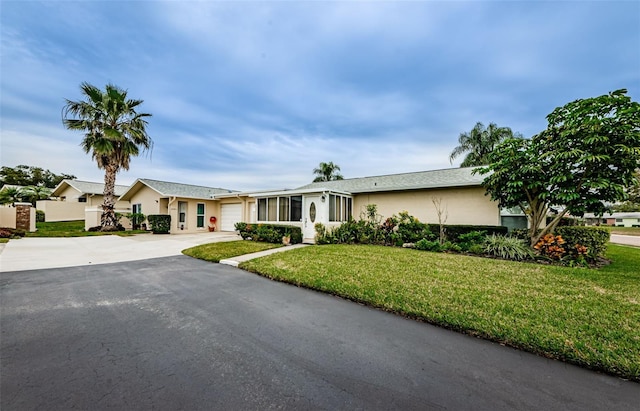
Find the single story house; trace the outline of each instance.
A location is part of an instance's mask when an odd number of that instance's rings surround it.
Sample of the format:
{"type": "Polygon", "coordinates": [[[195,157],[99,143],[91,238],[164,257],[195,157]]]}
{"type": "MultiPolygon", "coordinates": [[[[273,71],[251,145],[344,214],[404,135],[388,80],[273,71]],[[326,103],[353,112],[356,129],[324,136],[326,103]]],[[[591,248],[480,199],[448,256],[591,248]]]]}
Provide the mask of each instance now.
{"type": "Polygon", "coordinates": [[[611,214],[604,213],[605,215],[598,217],[591,213],[584,214],[584,218],[587,225],[604,225],[622,227],[640,227],[640,212],[615,212],[611,214]]]}
{"type": "MultiPolygon", "coordinates": [[[[42,210],[45,214],[45,221],[49,222],[54,221],[64,221],[85,220],[85,208],[95,208],[101,206],[104,200],[104,183],[65,179],[60,182],[50,195],[58,200],[43,200],[37,201],[36,206],[37,210],[42,210]]],[[[115,205],[116,210],[125,212],[129,211],[130,206],[129,202],[118,200],[115,205]]],[[[114,190],[116,198],[121,196],[129,186],[122,185],[116,185],[114,190]]]]}
{"type": "MultiPolygon", "coordinates": [[[[376,176],[311,183],[292,190],[270,191],[246,193],[236,193],[237,198],[252,198],[255,202],[255,208],[248,210],[250,221],[296,225],[302,228],[304,240],[311,242],[315,235],[315,223],[321,223],[329,227],[336,226],[350,218],[358,219],[362,216],[368,204],[375,204],[380,218],[384,219],[405,210],[423,222],[439,223],[438,210],[446,224],[501,225],[500,210],[496,202],[491,201],[489,196],[485,196],[485,189],[481,186],[484,176],[471,174],[474,167],[470,167],[376,176]]],[[[254,204],[249,199],[245,204],[254,204]]],[[[224,194],[215,198],[224,198],[224,194]]]]}
{"type": "Polygon", "coordinates": [[[129,202],[133,213],[142,213],[146,215],[162,214],[171,216],[171,233],[190,233],[205,232],[211,230],[234,231],[234,224],[239,221],[248,221],[247,210],[251,209],[246,205],[247,197],[241,198],[235,195],[236,191],[227,189],[176,183],[142,178],[137,180],[124,191],[119,200],[129,202]],[[217,197],[224,194],[224,198],[217,197]]]}

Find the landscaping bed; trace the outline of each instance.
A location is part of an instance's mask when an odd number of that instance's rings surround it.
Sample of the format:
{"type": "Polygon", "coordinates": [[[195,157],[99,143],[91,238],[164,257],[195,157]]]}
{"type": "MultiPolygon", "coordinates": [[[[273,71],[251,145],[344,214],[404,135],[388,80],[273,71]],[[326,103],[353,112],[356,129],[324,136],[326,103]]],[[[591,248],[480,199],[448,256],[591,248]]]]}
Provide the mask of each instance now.
{"type": "Polygon", "coordinates": [[[85,222],[81,220],[79,221],[49,222],[37,222],[36,224],[37,232],[28,232],[24,235],[27,237],[79,237],[86,236],[109,235],[114,235],[126,236],[138,234],[146,234],[150,231],[142,230],[114,231],[115,232],[95,232],[85,231],[85,222]]]}

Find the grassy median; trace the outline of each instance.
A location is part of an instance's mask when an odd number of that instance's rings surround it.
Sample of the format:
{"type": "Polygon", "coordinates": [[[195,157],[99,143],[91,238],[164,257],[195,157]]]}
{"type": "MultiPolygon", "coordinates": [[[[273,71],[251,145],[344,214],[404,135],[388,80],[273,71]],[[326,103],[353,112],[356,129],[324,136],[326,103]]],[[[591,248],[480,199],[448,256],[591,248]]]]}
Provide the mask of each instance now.
{"type": "Polygon", "coordinates": [[[328,245],[302,248],[242,263],[240,267],[274,279],[318,290],[512,346],[542,355],[567,361],[589,368],[640,381],[640,249],[614,245],[609,246],[608,255],[614,263],[600,269],[571,268],[497,260],[459,255],[431,253],[407,249],[376,246],[328,245]]]}
{"type": "Polygon", "coordinates": [[[182,253],[192,257],[216,263],[221,260],[242,255],[249,254],[270,249],[281,247],[281,244],[275,244],[251,241],[241,241],[222,242],[212,243],[197,246],[183,250],[182,253]]]}

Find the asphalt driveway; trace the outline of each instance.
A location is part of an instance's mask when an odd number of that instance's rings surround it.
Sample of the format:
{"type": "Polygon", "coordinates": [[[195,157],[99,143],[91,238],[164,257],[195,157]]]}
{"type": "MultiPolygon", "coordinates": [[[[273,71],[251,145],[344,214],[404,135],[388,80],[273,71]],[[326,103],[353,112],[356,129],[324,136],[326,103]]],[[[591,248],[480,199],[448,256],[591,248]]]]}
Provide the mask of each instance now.
{"type": "Polygon", "coordinates": [[[131,262],[18,272],[0,273],[0,367],[0,409],[5,410],[46,409],[164,409],[171,410],[226,409],[352,409],[596,410],[631,410],[640,403],[640,385],[413,321],[319,293],[271,281],[232,267],[208,263],[182,256],[131,262]]]}

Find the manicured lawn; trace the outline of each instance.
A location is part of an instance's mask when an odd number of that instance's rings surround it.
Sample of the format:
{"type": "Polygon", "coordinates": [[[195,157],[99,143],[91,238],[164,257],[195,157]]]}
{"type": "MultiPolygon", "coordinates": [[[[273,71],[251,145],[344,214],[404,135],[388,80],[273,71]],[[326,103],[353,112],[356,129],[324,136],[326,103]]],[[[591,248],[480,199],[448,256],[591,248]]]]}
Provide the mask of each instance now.
{"type": "Polygon", "coordinates": [[[139,230],[112,232],[113,233],[90,232],[84,231],[84,221],[68,221],[64,222],[40,222],[36,223],[37,232],[26,233],[26,237],[76,237],[85,236],[108,235],[112,235],[112,234],[124,236],[132,235],[136,234],[149,233],[148,231],[139,230]]]}
{"type": "Polygon", "coordinates": [[[238,241],[211,243],[197,246],[183,250],[183,254],[196,258],[216,263],[224,259],[280,247],[283,245],[260,242],[239,240],[241,241],[238,241]]]}
{"type": "Polygon", "coordinates": [[[611,227],[611,234],[631,235],[636,236],[640,236],[640,227],[611,227]]]}
{"type": "Polygon", "coordinates": [[[560,359],[634,380],[640,381],[640,249],[615,245],[609,245],[608,256],[615,262],[598,270],[512,262],[450,254],[430,253],[407,249],[372,246],[326,245],[298,249],[245,262],[240,267],[271,278],[322,291],[453,329],[486,338],[542,355],[560,359]]]}

